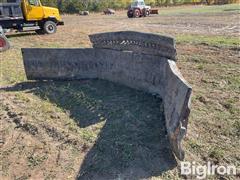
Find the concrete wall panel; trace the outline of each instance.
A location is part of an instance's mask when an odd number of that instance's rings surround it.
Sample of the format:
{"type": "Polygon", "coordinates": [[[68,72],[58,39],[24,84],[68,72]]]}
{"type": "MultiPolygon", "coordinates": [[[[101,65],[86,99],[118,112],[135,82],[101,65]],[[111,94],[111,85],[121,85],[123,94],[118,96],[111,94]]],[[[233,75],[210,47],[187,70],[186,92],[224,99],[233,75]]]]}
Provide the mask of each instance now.
{"type": "MultiPolygon", "coordinates": [[[[172,149],[175,154],[180,160],[184,160],[184,152],[181,147],[181,142],[186,132],[190,110],[191,87],[184,79],[181,74],[176,65],[175,59],[173,60],[169,59],[170,56],[160,55],[148,53],[139,53],[139,51],[125,51],[130,49],[128,47],[124,49],[113,48],[111,49],[98,46],[98,48],[76,49],[22,49],[24,64],[27,78],[31,80],[44,80],[53,79],[61,80],[74,79],[97,78],[107,80],[125,85],[133,88],[138,89],[151,93],[157,94],[163,99],[166,125],[167,130],[172,149]]],[[[112,34],[107,34],[99,35],[93,36],[91,37],[95,40],[103,36],[108,38],[112,36],[112,34]]],[[[175,46],[171,39],[160,37],[160,39],[167,40],[175,46]]],[[[117,38],[113,35],[114,40],[115,42],[117,38]]],[[[120,38],[125,34],[121,33],[120,38]]],[[[129,32],[127,32],[127,37],[129,37],[129,32]]]]}

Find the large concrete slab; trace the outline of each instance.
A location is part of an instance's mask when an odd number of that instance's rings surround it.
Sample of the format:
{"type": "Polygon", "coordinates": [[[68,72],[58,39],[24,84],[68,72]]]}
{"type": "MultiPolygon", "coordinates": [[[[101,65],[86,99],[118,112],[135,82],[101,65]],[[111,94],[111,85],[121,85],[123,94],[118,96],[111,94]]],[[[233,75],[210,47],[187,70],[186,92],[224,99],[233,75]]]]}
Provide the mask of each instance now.
{"type": "Polygon", "coordinates": [[[92,43],[94,48],[107,49],[112,49],[116,50],[125,51],[124,50],[137,52],[143,54],[147,54],[161,56],[169,58],[173,60],[177,60],[177,55],[175,47],[175,43],[173,38],[156,34],[145,33],[132,31],[121,31],[119,32],[103,33],[91,35],[89,36],[90,40],[92,43]]]}
{"type": "MultiPolygon", "coordinates": [[[[188,118],[190,111],[190,101],[192,89],[182,76],[176,65],[175,59],[169,59],[170,56],[155,54],[151,55],[149,51],[142,53],[138,50],[136,51],[128,45],[122,49],[114,48],[110,49],[110,45],[107,49],[104,47],[81,49],[38,49],[34,48],[28,49],[22,49],[24,64],[27,77],[30,80],[46,80],[50,79],[57,80],[97,78],[119,83],[133,88],[142,90],[151,93],[158,94],[163,100],[166,125],[167,130],[172,149],[175,154],[180,160],[184,160],[184,152],[181,146],[181,142],[187,130],[188,118]]],[[[96,37],[90,36],[93,40],[102,35],[97,34],[96,37]]],[[[172,41],[172,47],[176,46],[173,39],[172,41]]],[[[126,32],[126,37],[129,37],[129,32],[126,32]]],[[[121,36],[124,36],[124,32],[121,32],[121,36]]],[[[114,36],[109,33],[108,37],[114,36]]],[[[160,41],[165,38],[160,37],[160,41]]],[[[138,37],[136,32],[135,36],[138,37]]]]}

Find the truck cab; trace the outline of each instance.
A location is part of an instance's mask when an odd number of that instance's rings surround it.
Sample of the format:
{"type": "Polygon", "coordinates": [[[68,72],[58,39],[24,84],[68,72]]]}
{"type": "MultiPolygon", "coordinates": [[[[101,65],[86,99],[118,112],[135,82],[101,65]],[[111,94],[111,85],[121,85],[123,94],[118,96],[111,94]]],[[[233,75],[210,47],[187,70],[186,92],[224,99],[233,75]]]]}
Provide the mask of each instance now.
{"type": "Polygon", "coordinates": [[[62,20],[58,9],[56,8],[49,7],[43,6],[40,0],[7,0],[7,2],[5,3],[0,3],[0,25],[4,29],[16,29],[20,31],[22,31],[24,27],[40,27],[35,31],[38,33],[42,33],[51,34],[56,32],[57,28],[58,25],[62,25],[64,24],[62,20]]]}
{"type": "Polygon", "coordinates": [[[26,20],[29,21],[41,21],[44,19],[51,19],[58,23],[61,22],[62,22],[59,12],[60,11],[56,8],[48,7],[42,5],[40,0],[22,0],[21,5],[22,10],[26,20]]]}

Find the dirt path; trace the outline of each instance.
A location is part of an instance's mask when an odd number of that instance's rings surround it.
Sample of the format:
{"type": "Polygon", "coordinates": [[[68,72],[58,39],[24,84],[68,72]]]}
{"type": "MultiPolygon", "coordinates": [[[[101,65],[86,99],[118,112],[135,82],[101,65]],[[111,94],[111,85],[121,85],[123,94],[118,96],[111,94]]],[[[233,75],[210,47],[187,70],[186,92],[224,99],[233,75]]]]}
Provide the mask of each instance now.
{"type": "MultiPolygon", "coordinates": [[[[101,15],[92,17],[92,16],[87,17],[77,16],[68,16],[64,17],[67,27],[72,27],[76,25],[85,25],[78,29],[80,31],[84,30],[86,32],[90,31],[90,33],[93,33],[105,31],[134,30],[147,32],[151,32],[164,33],[172,35],[177,34],[187,34],[212,35],[239,36],[240,32],[240,20],[238,12],[230,13],[226,15],[220,14],[195,14],[191,15],[185,14],[181,15],[168,15],[160,16],[153,15],[147,18],[131,19],[126,18],[125,12],[119,12],[114,16],[107,16],[101,15]],[[99,28],[94,28],[97,26],[99,28]]],[[[69,28],[69,34],[71,34],[71,28],[69,28]]],[[[74,28],[75,32],[77,30],[74,28]]]]}

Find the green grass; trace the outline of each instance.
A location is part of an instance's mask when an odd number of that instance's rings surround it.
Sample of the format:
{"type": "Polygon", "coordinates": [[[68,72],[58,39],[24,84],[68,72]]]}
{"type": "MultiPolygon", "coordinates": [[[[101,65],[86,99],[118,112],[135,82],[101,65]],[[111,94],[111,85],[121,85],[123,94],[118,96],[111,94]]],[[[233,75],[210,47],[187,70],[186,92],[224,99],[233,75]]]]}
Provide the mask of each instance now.
{"type": "Polygon", "coordinates": [[[195,6],[187,7],[189,6],[183,7],[178,7],[166,9],[160,9],[159,14],[162,15],[171,15],[190,14],[197,15],[195,14],[217,13],[223,13],[236,12],[240,13],[240,5],[238,4],[229,4],[227,5],[221,5],[203,6],[199,5],[195,6]]]}
{"type": "Polygon", "coordinates": [[[29,162],[28,166],[31,168],[35,168],[34,167],[39,165],[45,161],[48,157],[45,155],[41,157],[39,156],[32,156],[34,155],[28,157],[28,164],[29,162]]]}
{"type": "Polygon", "coordinates": [[[212,147],[214,148],[210,149],[209,157],[210,157],[214,159],[219,160],[223,158],[224,158],[224,150],[223,150],[219,147],[212,147]]]}
{"type": "Polygon", "coordinates": [[[239,37],[235,37],[219,36],[211,36],[199,35],[181,34],[176,36],[176,42],[179,43],[185,43],[200,44],[204,44],[214,46],[235,46],[233,47],[239,46],[240,42],[240,38],[239,37]]]}

